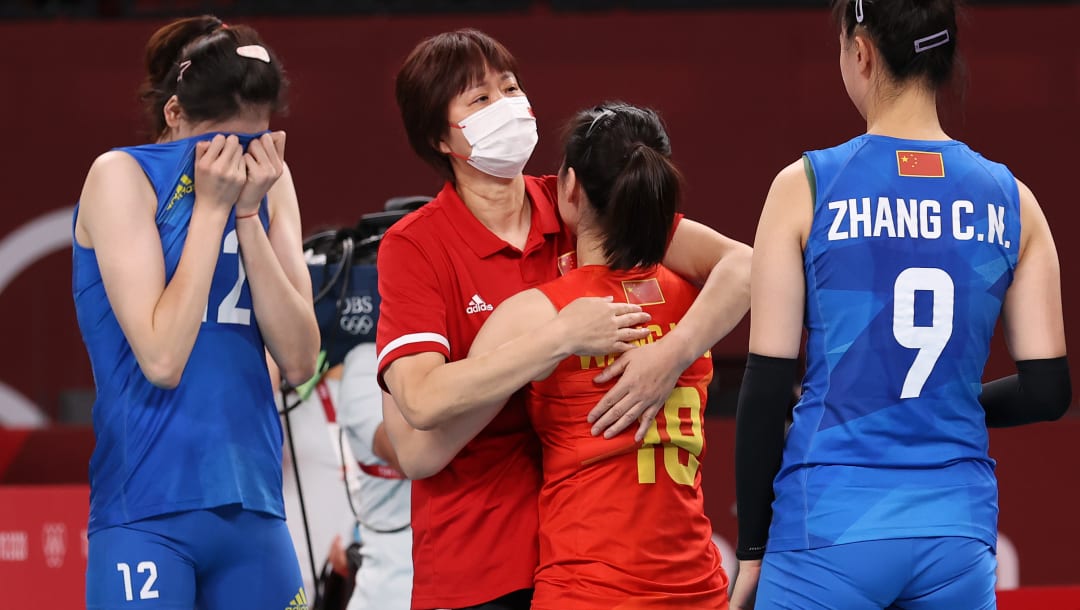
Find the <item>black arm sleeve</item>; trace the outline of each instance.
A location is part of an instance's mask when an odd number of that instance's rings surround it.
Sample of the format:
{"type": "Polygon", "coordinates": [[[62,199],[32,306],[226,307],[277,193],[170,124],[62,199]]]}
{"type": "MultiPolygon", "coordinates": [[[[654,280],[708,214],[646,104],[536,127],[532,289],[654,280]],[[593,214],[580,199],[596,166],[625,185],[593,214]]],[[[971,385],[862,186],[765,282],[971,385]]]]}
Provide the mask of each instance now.
{"type": "Polygon", "coordinates": [[[748,358],[738,401],[736,418],[735,461],[738,531],[737,558],[741,560],[755,560],[763,557],[772,515],[773,481],[780,468],[785,437],[785,420],[792,400],[797,360],[768,357],[751,353],[748,358]]]}
{"type": "Polygon", "coordinates": [[[986,413],[986,423],[988,427],[1007,427],[1059,419],[1067,410],[1072,399],[1071,384],[1067,357],[1017,361],[1018,374],[983,384],[980,401],[986,413]]]}

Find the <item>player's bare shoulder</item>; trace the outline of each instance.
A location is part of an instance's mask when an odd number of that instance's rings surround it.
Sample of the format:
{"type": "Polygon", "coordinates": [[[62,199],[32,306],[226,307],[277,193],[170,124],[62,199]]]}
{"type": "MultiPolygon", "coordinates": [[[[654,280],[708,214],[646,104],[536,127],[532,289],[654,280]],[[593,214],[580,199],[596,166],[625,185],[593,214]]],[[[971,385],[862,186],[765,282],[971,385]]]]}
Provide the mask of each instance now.
{"type": "Polygon", "coordinates": [[[98,156],[90,166],[79,200],[79,208],[75,228],[75,236],[81,246],[92,247],[92,227],[96,218],[104,214],[119,212],[137,211],[148,205],[152,215],[156,201],[153,188],[137,161],[130,155],[122,151],[112,150],[98,156]]]}
{"type": "Polygon", "coordinates": [[[98,156],[91,165],[86,178],[80,201],[86,204],[87,194],[97,194],[96,188],[106,188],[113,189],[141,181],[146,182],[144,173],[135,158],[125,152],[118,150],[110,150],[98,156]]]}

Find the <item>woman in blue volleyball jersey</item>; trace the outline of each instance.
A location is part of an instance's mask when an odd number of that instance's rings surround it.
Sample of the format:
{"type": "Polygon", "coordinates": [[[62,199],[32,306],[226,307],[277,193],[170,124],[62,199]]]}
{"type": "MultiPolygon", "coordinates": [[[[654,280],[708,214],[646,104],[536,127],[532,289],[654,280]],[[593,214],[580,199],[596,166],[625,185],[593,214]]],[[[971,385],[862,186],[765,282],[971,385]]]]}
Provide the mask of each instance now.
{"type": "Polygon", "coordinates": [[[300,218],[295,191],[283,161],[284,133],[267,134],[270,118],[281,102],[286,84],[279,62],[250,27],[226,25],[209,16],[179,20],[155,32],[146,52],[147,80],[142,92],[154,126],[157,143],[113,150],[96,159],[86,180],[74,218],[73,290],[79,323],[91,359],[97,391],[93,417],[97,444],[90,465],[91,495],[86,605],[92,609],[141,608],[307,608],[300,573],[285,523],[281,487],[281,432],[263,352],[269,350],[288,381],[299,383],[311,376],[319,343],[308,275],[302,259],[300,218]]]}
{"type": "Polygon", "coordinates": [[[840,67],[847,93],[867,122],[867,133],[839,146],[809,153],[776,176],[762,212],[753,254],[751,351],[738,406],[736,445],[740,568],[731,607],[757,608],[966,608],[994,608],[997,490],[986,427],[1055,419],[1067,409],[1071,393],[1064,341],[1058,260],[1048,224],[1030,190],[1002,165],[988,161],[944,132],[938,120],[936,91],[950,80],[956,60],[957,24],[954,0],[833,0],[840,30],[840,67]],[[992,333],[1000,314],[1018,375],[981,385],[992,333]],[[804,326],[807,331],[807,369],[792,426],[785,440],[784,422],[804,326]]]}

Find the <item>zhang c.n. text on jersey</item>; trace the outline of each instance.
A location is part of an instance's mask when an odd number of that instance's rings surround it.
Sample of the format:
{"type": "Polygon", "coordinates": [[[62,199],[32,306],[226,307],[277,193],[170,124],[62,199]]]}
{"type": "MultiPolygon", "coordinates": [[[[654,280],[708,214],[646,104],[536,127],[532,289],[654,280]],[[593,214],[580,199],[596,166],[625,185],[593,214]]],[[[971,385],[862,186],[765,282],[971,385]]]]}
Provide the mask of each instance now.
{"type": "Polygon", "coordinates": [[[959,199],[944,205],[937,200],[880,196],[842,199],[829,202],[827,208],[831,214],[828,241],[875,237],[937,239],[946,236],[961,241],[975,240],[1010,248],[1012,244],[1005,237],[1006,206],[993,203],[978,204],[969,200],[959,199]],[[980,204],[986,208],[985,218],[975,212],[980,204]]]}

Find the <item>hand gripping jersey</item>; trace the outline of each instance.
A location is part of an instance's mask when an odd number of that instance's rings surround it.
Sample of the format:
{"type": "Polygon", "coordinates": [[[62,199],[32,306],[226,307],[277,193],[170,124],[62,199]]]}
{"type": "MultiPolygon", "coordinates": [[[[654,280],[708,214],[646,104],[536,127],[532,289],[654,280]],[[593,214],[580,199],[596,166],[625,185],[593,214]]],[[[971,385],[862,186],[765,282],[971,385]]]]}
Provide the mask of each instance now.
{"type": "Polygon", "coordinates": [[[813,179],[814,216],[804,255],[806,279],[807,370],[774,489],[776,495],[768,551],[808,549],[850,542],[892,538],[962,536],[996,545],[997,491],[983,411],[978,400],[992,333],[1016,264],[1020,242],[1019,194],[1015,179],[1004,166],[986,160],[960,142],[903,140],[865,134],[833,149],[806,153],[813,179]]]}
{"type": "MultiPolygon", "coordinates": [[[[697,360],[684,372],[641,446],[634,441],[635,425],[612,440],[592,436],[585,417],[612,385],[599,386],[592,381],[615,357],[572,357],[562,361],[547,379],[531,384],[526,406],[543,448],[543,485],[540,495],[540,566],[537,572],[533,609],[558,610],[567,608],[674,609],[727,609],[727,581],[703,506],[700,465],[705,448],[703,418],[707,388],[712,376],[711,356],[707,354],[697,360]]],[[[606,266],[586,266],[540,288],[559,310],[580,296],[606,296],[642,306],[652,317],[648,342],[660,339],[678,323],[700,291],[664,267],[611,272],[606,266]]]]}
{"type": "MultiPolygon", "coordinates": [[[[91,361],[97,392],[93,415],[96,443],[89,470],[91,491],[89,531],[168,513],[240,503],[245,508],[284,518],[281,472],[282,434],[265,361],[263,341],[256,322],[237,238],[234,218],[231,214],[223,234],[204,319],[178,386],[170,391],[154,386],[144,376],[109,304],[94,250],[73,244],[73,292],[78,321],[91,361]]],[[[213,138],[213,133],[177,141],[118,149],[136,158],[158,196],[156,219],[164,253],[166,281],[171,280],[181,257],[194,204],[194,152],[197,141],[213,138]]],[[[269,224],[265,201],[259,213],[264,227],[269,224]]],[[[254,136],[241,137],[245,146],[254,136]]]]}

